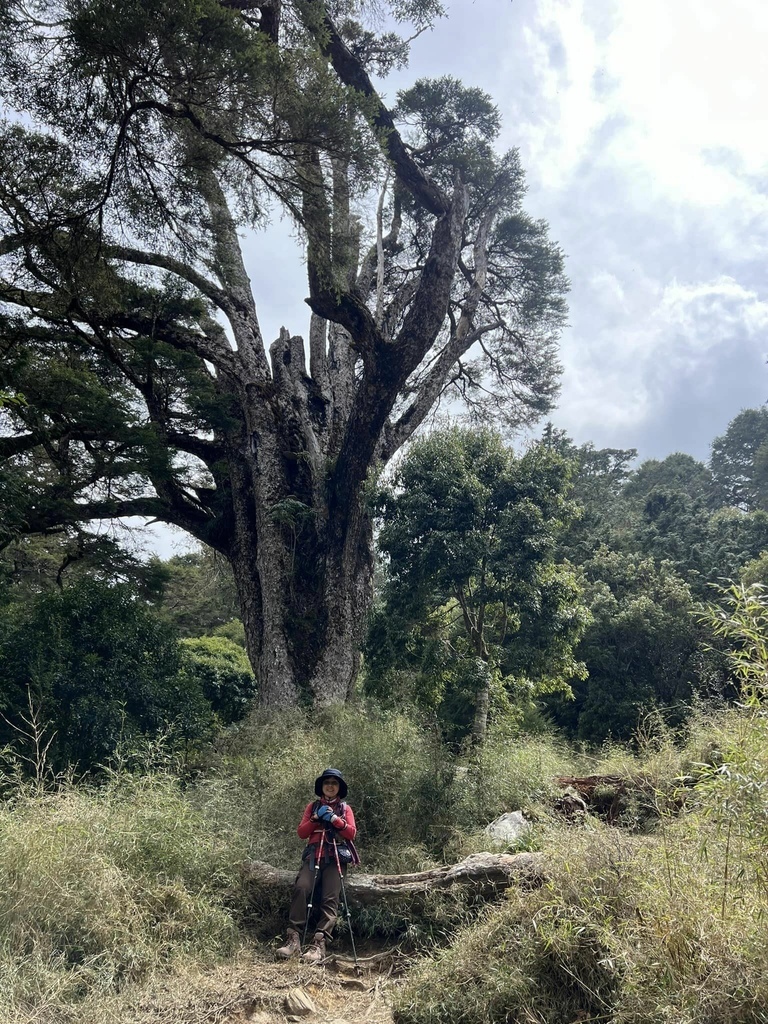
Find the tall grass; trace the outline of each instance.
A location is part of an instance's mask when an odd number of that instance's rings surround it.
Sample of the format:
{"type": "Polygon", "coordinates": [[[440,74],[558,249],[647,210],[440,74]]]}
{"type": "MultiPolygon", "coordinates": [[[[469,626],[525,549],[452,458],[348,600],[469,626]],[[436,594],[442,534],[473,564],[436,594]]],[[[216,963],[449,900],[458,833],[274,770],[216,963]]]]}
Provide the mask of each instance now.
{"type": "Polygon", "coordinates": [[[99,789],[64,787],[56,792],[20,791],[0,807],[0,1020],[22,1019],[30,1007],[59,1006],[52,1019],[63,1019],[62,1005],[115,991],[189,955],[208,962],[234,950],[239,942],[238,929],[228,907],[237,888],[237,867],[246,849],[234,829],[214,828],[182,795],[177,781],[167,774],[145,776],[119,775],[99,789]]]}
{"type": "Polygon", "coordinates": [[[280,866],[296,865],[302,844],[294,832],[306,804],[314,798],[314,779],[329,765],[341,769],[349,787],[347,801],[353,809],[359,831],[359,843],[367,870],[410,870],[439,856],[442,833],[454,810],[450,793],[454,771],[449,758],[439,741],[405,716],[343,709],[314,716],[308,721],[298,715],[277,715],[266,721],[252,720],[236,732],[222,748],[218,782],[207,786],[208,814],[230,816],[236,804],[240,818],[248,821],[252,856],[280,866]]]}
{"type": "Polygon", "coordinates": [[[199,795],[209,814],[223,821],[234,818],[246,823],[252,856],[285,868],[296,863],[301,844],[294,832],[306,803],[313,798],[314,778],[328,765],[341,769],[349,785],[348,801],[354,810],[359,831],[359,844],[367,871],[407,872],[451,860],[476,847],[483,827],[504,811],[527,809],[549,801],[557,791],[552,778],[573,768],[573,754],[552,737],[492,737],[481,754],[468,761],[456,760],[436,735],[405,715],[358,708],[327,712],[308,720],[298,714],[276,715],[268,719],[252,719],[235,731],[221,747],[216,778],[200,786],[199,795]]]}
{"type": "Polygon", "coordinates": [[[451,946],[429,959],[412,975],[397,1002],[395,1017],[398,1024],[460,1024],[482,1020],[491,1024],[513,1021],[553,1024],[578,1020],[631,1024],[764,1024],[768,1019],[768,951],[765,944],[765,901],[762,892],[742,874],[738,900],[731,899],[723,915],[723,895],[727,888],[724,848],[711,842],[714,831],[696,814],[677,822],[670,821],[654,836],[628,836],[606,826],[592,826],[593,831],[575,830],[550,838],[551,862],[549,880],[539,891],[512,891],[503,905],[487,910],[482,920],[457,934],[451,946]]]}
{"type": "Polygon", "coordinates": [[[446,946],[417,971],[397,1006],[402,1022],[581,1020],[768,1023],[765,998],[768,960],[761,941],[768,884],[765,720],[760,713],[696,712],[687,736],[673,735],[655,722],[632,751],[607,748],[590,760],[547,737],[492,737],[480,756],[456,761],[432,734],[404,715],[350,709],[307,718],[299,713],[248,720],[219,744],[206,777],[182,785],[169,769],[118,770],[96,787],[64,785],[50,792],[6,781],[0,819],[0,1021],[99,1024],[120,1020],[122,994],[162,974],[200,972],[242,947],[244,938],[276,933],[288,908],[246,904],[238,866],[249,856],[283,867],[297,866],[302,844],[294,832],[317,775],[330,764],[340,768],[348,780],[365,870],[407,872],[487,848],[484,825],[503,811],[524,809],[537,821],[531,843],[549,853],[550,879],[539,892],[512,893],[502,906],[484,910],[467,899],[440,894],[420,907],[356,915],[359,934],[446,946]],[[582,825],[564,825],[547,810],[556,792],[553,776],[604,772],[646,778],[657,824],[653,833],[625,835],[589,816],[582,825]]]}
{"type": "MultiPolygon", "coordinates": [[[[286,906],[248,905],[238,867],[249,856],[288,868],[297,865],[302,845],[295,830],[318,773],[331,764],[340,767],[348,781],[366,870],[403,872],[428,866],[471,849],[470,836],[496,814],[540,797],[550,784],[541,778],[562,762],[563,751],[543,739],[488,747],[481,765],[462,773],[436,737],[403,715],[382,715],[357,709],[312,717],[292,714],[247,721],[220,746],[207,777],[182,785],[160,757],[129,769],[124,764],[96,786],[63,784],[49,790],[4,777],[0,818],[0,1021],[94,1021],[119,1019],[120,994],[160,973],[199,970],[236,950],[247,935],[270,935],[284,923],[286,906]]],[[[415,914],[357,916],[361,934],[439,941],[468,915],[466,903],[438,897],[415,914]]]]}

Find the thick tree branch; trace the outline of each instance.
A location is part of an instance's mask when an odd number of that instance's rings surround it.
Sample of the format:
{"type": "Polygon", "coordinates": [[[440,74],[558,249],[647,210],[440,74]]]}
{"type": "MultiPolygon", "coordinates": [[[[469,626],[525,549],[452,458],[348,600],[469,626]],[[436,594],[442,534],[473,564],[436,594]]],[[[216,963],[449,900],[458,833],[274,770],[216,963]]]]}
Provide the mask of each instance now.
{"type": "Polygon", "coordinates": [[[111,330],[126,329],[144,337],[155,338],[165,342],[178,350],[195,354],[211,363],[218,369],[233,376],[237,376],[237,366],[234,353],[230,346],[225,332],[221,326],[211,319],[203,319],[204,332],[183,327],[177,324],[131,312],[122,314],[115,313],[101,321],[111,330]]]}
{"type": "Polygon", "coordinates": [[[103,254],[128,263],[155,267],[169,271],[192,285],[226,314],[231,310],[231,301],[225,292],[192,267],[182,261],[170,256],[150,251],[145,251],[126,246],[111,244],[102,245],[103,254]]]}
{"type": "Polygon", "coordinates": [[[417,291],[404,319],[402,327],[393,344],[399,351],[402,362],[408,373],[412,372],[434,343],[445,320],[460,251],[462,235],[468,207],[468,191],[458,181],[449,212],[437,222],[432,234],[430,249],[421,274],[417,291]]]}
{"type": "Polygon", "coordinates": [[[0,256],[7,255],[25,247],[28,243],[28,237],[22,233],[8,235],[0,238],[0,256]]]}
{"type": "MultiPolygon", "coordinates": [[[[349,334],[351,343],[367,362],[370,358],[378,333],[373,316],[362,298],[352,286],[343,261],[340,274],[335,273],[333,254],[335,235],[331,229],[336,225],[341,235],[342,231],[337,215],[332,218],[319,152],[313,147],[307,147],[304,153],[301,178],[302,200],[302,213],[307,235],[307,266],[310,295],[306,302],[317,316],[341,325],[349,334]]],[[[335,189],[337,201],[341,198],[335,189]]]]}
{"type": "Polygon", "coordinates": [[[245,268],[235,221],[231,213],[227,199],[214,172],[210,170],[202,176],[203,192],[210,214],[210,225],[215,244],[216,262],[217,271],[224,287],[228,306],[226,310],[235,338],[238,354],[251,380],[266,381],[269,377],[269,367],[250,281],[245,268]]]}
{"type": "Polygon", "coordinates": [[[193,435],[168,429],[164,433],[169,444],[199,459],[208,467],[220,461],[226,457],[226,450],[222,444],[193,435]]]}
{"type": "Polygon", "coordinates": [[[430,371],[421,384],[414,400],[397,421],[386,430],[382,443],[381,456],[386,459],[392,456],[420,425],[445,387],[451,369],[464,353],[487,332],[503,327],[501,323],[488,324],[472,332],[472,327],[487,277],[487,243],[493,217],[489,213],[481,224],[474,245],[474,273],[470,288],[462,305],[461,314],[452,331],[451,337],[430,371]]]}
{"type": "Polygon", "coordinates": [[[322,0],[305,0],[296,4],[305,28],[315,39],[325,56],[329,59],[342,82],[365,96],[373,107],[372,124],[377,131],[382,149],[389,159],[399,180],[429,212],[439,217],[447,213],[450,207],[450,201],[439,188],[418,166],[409,154],[395,125],[393,117],[378,95],[364,67],[347,47],[330,17],[322,0]]]}
{"type": "MultiPolygon", "coordinates": [[[[436,890],[454,887],[469,890],[482,899],[498,898],[507,889],[515,885],[524,888],[539,887],[547,877],[546,857],[540,853],[498,854],[484,852],[471,855],[457,864],[405,875],[372,875],[351,873],[346,882],[346,891],[350,904],[357,907],[376,906],[400,907],[412,913],[420,901],[436,890]]],[[[288,900],[297,875],[295,870],[281,870],[259,861],[245,861],[240,869],[250,891],[247,896],[257,902],[259,894],[263,897],[264,890],[283,893],[288,900]]]]}
{"type": "MultiPolygon", "coordinates": [[[[374,283],[377,279],[377,273],[379,265],[379,246],[378,238],[376,244],[372,245],[362,261],[357,281],[358,289],[361,295],[368,296],[372,290],[374,283]]],[[[402,205],[399,187],[396,186],[394,196],[394,209],[389,231],[381,240],[381,246],[384,252],[396,252],[399,245],[399,236],[402,225],[402,205]]]]}
{"type": "Polygon", "coordinates": [[[196,519],[194,530],[189,528],[194,517],[177,514],[159,497],[146,496],[127,499],[112,499],[88,502],[72,502],[66,512],[58,505],[49,511],[38,509],[25,509],[25,520],[21,532],[25,534],[44,534],[72,525],[93,520],[111,519],[135,516],[145,517],[175,525],[188,530],[196,536],[208,522],[202,515],[196,519]]]}
{"type": "Polygon", "coordinates": [[[451,382],[450,372],[462,355],[485,334],[498,329],[503,325],[498,322],[484,326],[462,338],[458,335],[454,334],[439,355],[432,369],[421,383],[414,399],[394,424],[388,425],[384,434],[380,452],[381,458],[388,461],[413,434],[426,418],[440,396],[451,382]]]}
{"type": "Polygon", "coordinates": [[[333,500],[334,528],[345,532],[347,519],[375,457],[387,419],[406,380],[433,345],[445,318],[458,259],[467,207],[467,190],[457,184],[449,213],[439,219],[433,230],[430,251],[424,266],[417,292],[396,340],[388,345],[379,337],[374,361],[357,390],[334,473],[333,500]]]}
{"type": "Polygon", "coordinates": [[[396,331],[397,325],[403,314],[417,294],[421,280],[420,273],[403,281],[397,288],[391,301],[385,310],[382,327],[382,332],[386,340],[391,340],[396,331]]]}
{"type": "MultiPolygon", "coordinates": [[[[51,439],[51,432],[31,431],[33,432],[7,437],[0,437],[0,460],[6,460],[33,450],[43,444],[44,440],[51,439]]],[[[59,431],[53,433],[53,440],[60,440],[67,431],[64,427],[59,431]]]]}
{"type": "Polygon", "coordinates": [[[71,303],[71,296],[17,287],[9,282],[0,279],[0,301],[17,306],[44,319],[58,319],[66,313],[71,303]]]}

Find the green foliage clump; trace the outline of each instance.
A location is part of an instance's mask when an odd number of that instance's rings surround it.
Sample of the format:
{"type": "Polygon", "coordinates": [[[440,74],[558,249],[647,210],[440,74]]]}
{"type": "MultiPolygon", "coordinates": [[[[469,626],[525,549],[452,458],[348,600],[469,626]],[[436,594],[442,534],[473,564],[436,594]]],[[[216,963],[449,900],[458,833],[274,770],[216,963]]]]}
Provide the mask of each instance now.
{"type": "Polygon", "coordinates": [[[118,581],[131,584],[142,598],[155,601],[168,583],[167,564],[155,558],[144,561],[119,543],[112,535],[94,533],[78,527],[66,529],[54,535],[19,536],[0,551],[0,605],[31,602],[41,592],[68,585],[84,576],[102,583],[118,581]]]}
{"type": "Polygon", "coordinates": [[[576,511],[567,496],[568,466],[558,454],[539,444],[518,458],[494,432],[453,429],[436,433],[414,444],[380,499],[380,545],[387,558],[387,577],[382,604],[373,619],[367,651],[367,689],[385,699],[392,689],[411,688],[416,701],[434,711],[450,737],[459,741],[470,732],[474,743],[484,742],[491,702],[511,712],[529,707],[536,694],[569,690],[569,680],[585,673],[573,650],[588,621],[571,568],[554,562],[555,541],[576,511]]]}
{"type": "Polygon", "coordinates": [[[131,586],[82,577],[69,586],[44,591],[28,602],[9,605],[1,611],[3,630],[0,636],[0,674],[5,682],[0,700],[0,742],[13,745],[26,757],[30,713],[50,744],[47,763],[56,771],[73,766],[83,773],[108,761],[119,747],[165,733],[184,746],[212,737],[219,724],[242,717],[254,693],[253,676],[241,647],[225,638],[202,638],[180,646],[173,628],[155,614],[131,586]]]}
{"type": "Polygon", "coordinates": [[[234,641],[222,635],[188,638],[181,641],[185,673],[195,682],[195,688],[200,690],[218,719],[226,725],[244,718],[256,694],[256,684],[252,668],[244,649],[234,641]]]}
{"type": "Polygon", "coordinates": [[[709,671],[715,673],[714,657],[708,658],[702,646],[708,632],[695,621],[696,606],[690,589],[668,563],[660,563],[602,548],[581,567],[585,582],[585,595],[593,618],[576,652],[588,667],[588,678],[573,681],[573,702],[548,702],[555,721],[581,740],[594,744],[609,738],[630,740],[644,712],[655,705],[668,709],[668,713],[680,723],[695,692],[703,687],[709,671]]]}
{"type": "Polygon", "coordinates": [[[26,607],[9,609],[0,643],[0,668],[4,681],[1,709],[6,720],[0,732],[5,743],[17,741],[21,713],[33,702],[43,721],[55,733],[49,760],[58,770],[75,763],[84,770],[107,759],[120,743],[139,735],[157,732],[178,715],[184,714],[186,727],[195,729],[202,713],[197,693],[183,692],[178,644],[172,630],[158,620],[127,585],[107,585],[86,578],[67,588],[43,593],[26,607]]]}
{"type": "Polygon", "coordinates": [[[162,593],[155,603],[162,616],[171,622],[180,636],[189,637],[218,633],[220,629],[231,630],[237,635],[237,624],[243,627],[236,618],[240,611],[231,568],[225,560],[211,549],[201,546],[197,550],[172,557],[166,561],[153,560],[166,576],[162,593]]]}
{"type": "Polygon", "coordinates": [[[714,486],[722,503],[750,511],[759,508],[765,508],[768,489],[768,410],[763,408],[742,410],[729,424],[725,434],[715,439],[712,444],[711,464],[714,486]]]}

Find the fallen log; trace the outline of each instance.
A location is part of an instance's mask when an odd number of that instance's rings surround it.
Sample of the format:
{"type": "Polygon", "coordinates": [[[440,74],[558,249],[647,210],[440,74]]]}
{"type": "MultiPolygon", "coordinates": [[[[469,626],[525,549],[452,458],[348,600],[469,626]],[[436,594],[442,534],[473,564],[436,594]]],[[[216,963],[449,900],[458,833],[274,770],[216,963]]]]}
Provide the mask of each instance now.
{"type": "Polygon", "coordinates": [[[574,789],[582,796],[588,799],[592,797],[596,789],[601,788],[609,789],[613,791],[624,791],[627,787],[642,786],[647,785],[647,780],[615,775],[592,775],[583,777],[567,776],[555,776],[555,782],[561,787],[574,789]]]}
{"type": "MultiPolygon", "coordinates": [[[[605,818],[608,823],[615,823],[620,817],[629,795],[633,793],[645,798],[653,797],[654,787],[651,779],[641,775],[625,776],[604,774],[585,776],[556,776],[554,782],[568,793],[577,794],[591,810],[605,818]]],[[[563,806],[564,801],[562,797],[555,807],[570,814],[575,808],[563,806]]]]}
{"type": "MultiPolygon", "coordinates": [[[[359,907],[368,907],[384,904],[400,904],[442,889],[470,889],[472,895],[482,899],[492,899],[511,886],[539,887],[544,879],[544,855],[539,853],[497,854],[484,852],[471,855],[457,864],[415,873],[395,875],[373,875],[350,870],[344,879],[349,905],[359,907]]],[[[261,895],[276,896],[288,900],[296,878],[296,871],[279,869],[260,861],[245,861],[241,868],[244,881],[258,890],[261,895]]]]}

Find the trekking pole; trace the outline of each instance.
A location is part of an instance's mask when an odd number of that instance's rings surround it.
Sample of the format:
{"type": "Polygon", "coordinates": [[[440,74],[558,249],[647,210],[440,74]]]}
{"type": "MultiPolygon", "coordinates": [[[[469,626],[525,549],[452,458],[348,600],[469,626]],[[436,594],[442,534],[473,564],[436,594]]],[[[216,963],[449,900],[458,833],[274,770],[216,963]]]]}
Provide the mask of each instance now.
{"type": "Polygon", "coordinates": [[[336,840],[334,836],[333,843],[336,863],[340,879],[344,911],[346,915],[355,964],[356,972],[360,974],[360,968],[357,956],[355,945],[350,912],[345,889],[343,872],[341,867],[336,840]]]}
{"type": "Polygon", "coordinates": [[[325,837],[325,832],[323,831],[319,845],[314,871],[314,878],[309,901],[307,905],[307,911],[302,941],[301,945],[303,949],[306,942],[307,930],[313,907],[313,901],[318,879],[325,837]]]}

